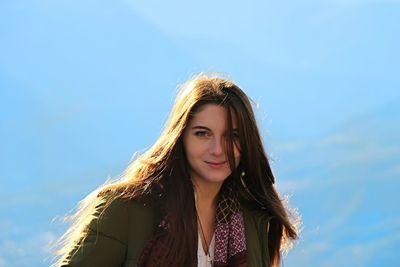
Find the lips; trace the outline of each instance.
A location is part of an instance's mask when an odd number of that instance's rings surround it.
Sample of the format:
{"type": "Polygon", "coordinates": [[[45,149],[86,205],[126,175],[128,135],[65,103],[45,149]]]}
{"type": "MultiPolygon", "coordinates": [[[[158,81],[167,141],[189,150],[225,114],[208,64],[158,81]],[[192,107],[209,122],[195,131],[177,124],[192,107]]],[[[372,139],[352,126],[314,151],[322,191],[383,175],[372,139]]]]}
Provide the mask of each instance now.
{"type": "Polygon", "coordinates": [[[222,167],[228,162],[226,161],[215,162],[213,161],[205,161],[206,164],[214,168],[222,167]]]}

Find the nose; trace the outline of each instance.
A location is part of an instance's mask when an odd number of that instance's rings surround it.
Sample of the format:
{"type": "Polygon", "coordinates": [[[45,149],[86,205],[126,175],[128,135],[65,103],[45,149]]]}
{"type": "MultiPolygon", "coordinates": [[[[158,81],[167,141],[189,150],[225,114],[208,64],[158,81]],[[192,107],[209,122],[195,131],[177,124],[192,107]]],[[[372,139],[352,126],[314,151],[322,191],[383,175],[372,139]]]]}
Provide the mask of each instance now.
{"type": "Polygon", "coordinates": [[[210,146],[210,153],[217,156],[222,155],[224,152],[224,142],[222,138],[214,137],[216,138],[213,138],[211,143],[210,146]]]}

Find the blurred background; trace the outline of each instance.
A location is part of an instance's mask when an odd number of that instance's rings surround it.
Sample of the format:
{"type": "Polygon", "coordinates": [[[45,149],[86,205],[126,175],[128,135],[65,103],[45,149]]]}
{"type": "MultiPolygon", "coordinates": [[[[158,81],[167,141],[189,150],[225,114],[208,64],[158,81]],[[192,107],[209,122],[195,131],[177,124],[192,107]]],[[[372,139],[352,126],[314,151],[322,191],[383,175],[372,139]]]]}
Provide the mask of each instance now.
{"type": "Polygon", "coordinates": [[[58,219],[71,211],[81,199],[109,178],[119,176],[135,152],[144,150],[156,140],[161,131],[173,102],[177,86],[193,74],[203,71],[226,73],[254,99],[257,116],[281,194],[290,196],[291,206],[297,208],[303,219],[303,229],[300,239],[284,260],[285,266],[399,266],[400,226],[399,188],[400,184],[400,0],[260,1],[142,1],[124,0],[106,1],[48,0],[26,1],[0,1],[0,266],[48,266],[52,258],[49,246],[67,227],[58,219]]]}

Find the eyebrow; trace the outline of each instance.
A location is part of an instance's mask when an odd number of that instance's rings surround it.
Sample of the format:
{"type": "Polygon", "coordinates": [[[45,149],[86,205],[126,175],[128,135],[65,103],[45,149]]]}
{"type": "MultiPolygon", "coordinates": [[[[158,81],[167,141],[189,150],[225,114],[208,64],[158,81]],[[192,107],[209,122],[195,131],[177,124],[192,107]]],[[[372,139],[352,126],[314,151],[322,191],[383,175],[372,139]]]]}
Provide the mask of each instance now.
{"type": "Polygon", "coordinates": [[[209,131],[211,131],[211,129],[205,126],[194,126],[190,129],[194,130],[197,129],[201,129],[209,131]]]}
{"type": "MultiPolygon", "coordinates": [[[[194,130],[199,129],[210,131],[212,131],[211,129],[205,126],[197,125],[199,126],[194,126],[190,129],[194,130]]],[[[232,128],[232,132],[239,132],[238,128],[234,128],[233,130],[232,128]]]]}

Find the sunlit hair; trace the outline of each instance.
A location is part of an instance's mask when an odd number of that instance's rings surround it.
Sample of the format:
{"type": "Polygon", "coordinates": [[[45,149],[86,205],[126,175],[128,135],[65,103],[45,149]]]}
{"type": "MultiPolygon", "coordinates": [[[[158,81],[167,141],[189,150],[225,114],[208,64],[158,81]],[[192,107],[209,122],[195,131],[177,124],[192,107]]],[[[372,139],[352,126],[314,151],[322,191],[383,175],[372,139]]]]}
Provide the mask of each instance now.
{"type": "Polygon", "coordinates": [[[162,256],[166,266],[170,266],[171,261],[176,266],[195,266],[197,259],[197,226],[193,184],[191,179],[183,146],[182,136],[191,118],[205,105],[210,104],[221,105],[227,109],[227,136],[226,149],[232,173],[224,183],[232,182],[236,186],[241,198],[266,212],[273,217],[269,225],[269,232],[268,241],[270,265],[278,267],[283,250],[289,247],[291,241],[297,238],[297,231],[295,222],[290,218],[288,212],[273,185],[275,180],[262,142],[250,100],[242,90],[232,82],[217,75],[207,75],[202,73],[193,77],[181,86],[168,120],[162,133],[154,145],[132,162],[118,179],[105,184],[89,195],[78,205],[76,213],[70,217],[72,224],[66,233],[61,237],[54,266],[58,266],[79,248],[86,236],[89,222],[96,218],[100,212],[96,210],[100,201],[106,201],[105,208],[116,198],[133,199],[137,201],[152,201],[157,203],[164,214],[168,214],[169,228],[166,240],[169,250],[162,256]],[[234,161],[233,148],[234,144],[239,146],[241,159],[237,169],[234,161]],[[232,128],[235,116],[239,137],[235,139],[232,128]],[[240,173],[245,173],[242,183],[238,181],[240,173]]]}

